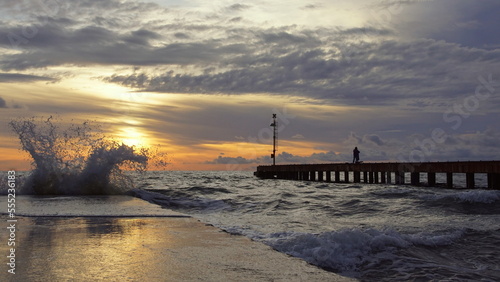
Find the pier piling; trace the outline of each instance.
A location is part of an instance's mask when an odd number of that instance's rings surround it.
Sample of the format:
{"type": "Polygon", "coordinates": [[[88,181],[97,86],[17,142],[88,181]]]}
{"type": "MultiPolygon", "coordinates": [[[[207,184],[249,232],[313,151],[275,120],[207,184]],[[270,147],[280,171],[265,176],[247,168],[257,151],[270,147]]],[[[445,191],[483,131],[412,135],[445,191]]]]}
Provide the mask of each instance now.
{"type": "Polygon", "coordinates": [[[415,163],[360,163],[356,164],[346,163],[314,164],[282,165],[278,165],[258,166],[255,175],[260,178],[267,179],[273,178],[294,180],[311,181],[342,182],[349,183],[352,174],[352,182],[357,183],[363,182],[373,184],[383,183],[392,184],[392,176],[394,173],[394,184],[401,185],[406,183],[405,179],[406,173],[410,173],[410,180],[409,184],[417,186],[424,185],[421,178],[421,172],[427,175],[427,186],[436,186],[436,173],[446,173],[446,187],[450,188],[454,188],[454,174],[465,174],[466,180],[466,188],[472,189],[476,187],[475,177],[477,173],[482,173],[487,174],[487,185],[489,189],[500,189],[500,161],[470,161],[468,162],[437,162],[415,163]],[[343,172],[343,180],[339,177],[343,172]]]}

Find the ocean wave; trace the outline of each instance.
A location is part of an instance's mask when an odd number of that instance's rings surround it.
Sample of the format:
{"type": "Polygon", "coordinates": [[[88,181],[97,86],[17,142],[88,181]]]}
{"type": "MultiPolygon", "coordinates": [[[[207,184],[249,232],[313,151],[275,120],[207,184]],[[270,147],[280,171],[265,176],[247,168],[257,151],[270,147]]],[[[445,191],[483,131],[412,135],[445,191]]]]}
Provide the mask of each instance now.
{"type": "Polygon", "coordinates": [[[131,195],[142,199],[155,204],[168,208],[179,208],[182,210],[195,210],[199,212],[214,212],[223,210],[231,208],[231,206],[222,200],[217,200],[205,198],[197,197],[177,197],[173,198],[159,192],[156,192],[139,189],[133,189],[129,191],[131,195]]]}
{"type": "Polygon", "coordinates": [[[327,270],[336,272],[346,276],[357,277],[361,275],[363,266],[377,264],[384,260],[396,260],[396,251],[414,246],[439,246],[451,244],[463,235],[463,231],[455,231],[441,234],[421,233],[406,235],[393,230],[359,229],[348,229],[337,231],[325,232],[318,234],[290,232],[282,232],[263,235],[254,235],[253,239],[263,242],[277,250],[302,259],[327,270]]]}
{"type": "Polygon", "coordinates": [[[345,185],[332,185],[331,189],[319,189],[314,185],[307,183],[306,187],[297,187],[296,182],[284,182],[282,187],[271,181],[267,184],[247,178],[241,183],[207,184],[205,179],[185,182],[175,182],[178,176],[156,182],[151,189],[138,190],[139,197],[160,205],[192,216],[231,233],[245,236],[268,245],[276,250],[302,259],[323,269],[365,281],[407,281],[411,280],[438,281],[452,277],[472,281],[498,281],[498,264],[496,244],[500,238],[497,221],[499,192],[487,190],[457,190],[426,188],[362,185],[361,189],[346,189],[345,185]],[[250,185],[253,189],[239,189],[243,185],[250,185]]]}
{"type": "Polygon", "coordinates": [[[460,203],[468,203],[475,204],[473,203],[487,204],[491,204],[500,201],[500,191],[492,190],[478,190],[476,191],[468,191],[452,193],[447,194],[443,195],[425,195],[421,196],[424,200],[443,201],[452,201],[460,203]]]}
{"type": "MultiPolygon", "coordinates": [[[[63,123],[51,116],[46,119],[35,118],[12,120],[9,124],[12,130],[18,135],[22,149],[31,155],[33,171],[18,185],[18,194],[54,195],[105,195],[122,194],[134,186],[133,180],[123,172],[124,168],[139,171],[145,171],[152,156],[150,149],[130,146],[101,134],[87,122],[80,124],[71,124],[65,129],[60,128],[63,123]]],[[[5,187],[0,187],[3,191],[5,187]]]]}
{"type": "Polygon", "coordinates": [[[370,194],[377,197],[392,198],[401,198],[411,196],[413,191],[412,192],[411,188],[405,187],[404,188],[398,187],[392,187],[394,188],[389,188],[380,190],[372,191],[370,194]]]}
{"type": "Polygon", "coordinates": [[[232,192],[225,188],[215,187],[205,187],[195,186],[188,189],[186,190],[193,193],[206,194],[212,194],[223,193],[228,194],[232,192]]]}
{"type": "Polygon", "coordinates": [[[412,243],[413,245],[426,246],[430,246],[434,247],[439,246],[444,246],[453,244],[457,240],[464,236],[467,230],[461,229],[455,230],[450,232],[434,233],[426,233],[424,232],[415,234],[405,235],[405,239],[412,243]]]}

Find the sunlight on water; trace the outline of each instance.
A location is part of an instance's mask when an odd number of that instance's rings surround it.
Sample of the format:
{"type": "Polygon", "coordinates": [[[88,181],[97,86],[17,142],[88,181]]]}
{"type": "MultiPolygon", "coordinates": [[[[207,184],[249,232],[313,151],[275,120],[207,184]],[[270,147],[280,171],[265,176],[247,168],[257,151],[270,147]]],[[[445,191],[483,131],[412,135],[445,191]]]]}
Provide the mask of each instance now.
{"type": "Polygon", "coordinates": [[[174,277],[175,271],[167,271],[171,268],[165,267],[169,257],[160,256],[155,252],[150,250],[150,246],[159,246],[166,249],[171,248],[175,239],[172,234],[155,227],[153,219],[107,218],[45,218],[23,218],[21,222],[27,231],[18,233],[25,247],[19,249],[19,257],[24,258],[19,263],[19,269],[30,269],[30,281],[39,281],[40,273],[45,277],[52,277],[53,281],[62,280],[74,280],[76,276],[80,281],[91,281],[98,277],[105,277],[104,280],[131,280],[138,281],[145,276],[152,277],[155,272],[174,277]],[[40,257],[46,258],[43,264],[36,263],[40,257]],[[46,226],[53,226],[53,228],[46,228],[46,226]],[[76,260],[79,265],[74,265],[76,260]],[[98,246],[93,248],[89,246],[98,246]]]}

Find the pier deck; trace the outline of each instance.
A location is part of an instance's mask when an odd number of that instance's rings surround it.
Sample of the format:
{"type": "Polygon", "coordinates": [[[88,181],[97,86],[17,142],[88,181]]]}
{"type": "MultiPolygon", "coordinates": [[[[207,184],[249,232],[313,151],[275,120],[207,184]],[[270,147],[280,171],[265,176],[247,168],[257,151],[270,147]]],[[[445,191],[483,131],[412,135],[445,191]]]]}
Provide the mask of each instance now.
{"type": "Polygon", "coordinates": [[[436,173],[446,173],[446,187],[453,188],[453,174],[462,173],[466,175],[466,184],[467,188],[475,188],[475,174],[480,173],[487,174],[489,189],[500,189],[500,161],[466,161],[464,162],[436,162],[414,163],[399,163],[395,162],[383,163],[336,163],[314,164],[273,165],[263,166],[258,166],[254,175],[260,178],[267,179],[275,178],[280,179],[335,182],[349,182],[359,183],[363,181],[365,183],[384,183],[405,184],[405,174],[409,172],[411,176],[409,184],[418,186],[423,184],[420,179],[422,173],[427,174],[427,180],[426,185],[431,186],[436,186],[436,173]],[[354,178],[350,182],[350,174],[354,178]]]}

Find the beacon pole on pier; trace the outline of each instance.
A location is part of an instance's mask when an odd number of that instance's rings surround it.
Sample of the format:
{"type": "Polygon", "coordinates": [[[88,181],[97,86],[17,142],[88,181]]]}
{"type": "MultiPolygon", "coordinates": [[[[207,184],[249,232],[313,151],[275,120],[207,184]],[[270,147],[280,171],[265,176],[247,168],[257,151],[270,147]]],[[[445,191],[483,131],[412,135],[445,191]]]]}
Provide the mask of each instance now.
{"type": "Polygon", "coordinates": [[[273,160],[273,165],[275,165],[276,156],[276,152],[277,136],[277,127],[276,114],[273,114],[273,123],[269,126],[273,127],[273,154],[272,152],[271,157],[273,160]]]}

